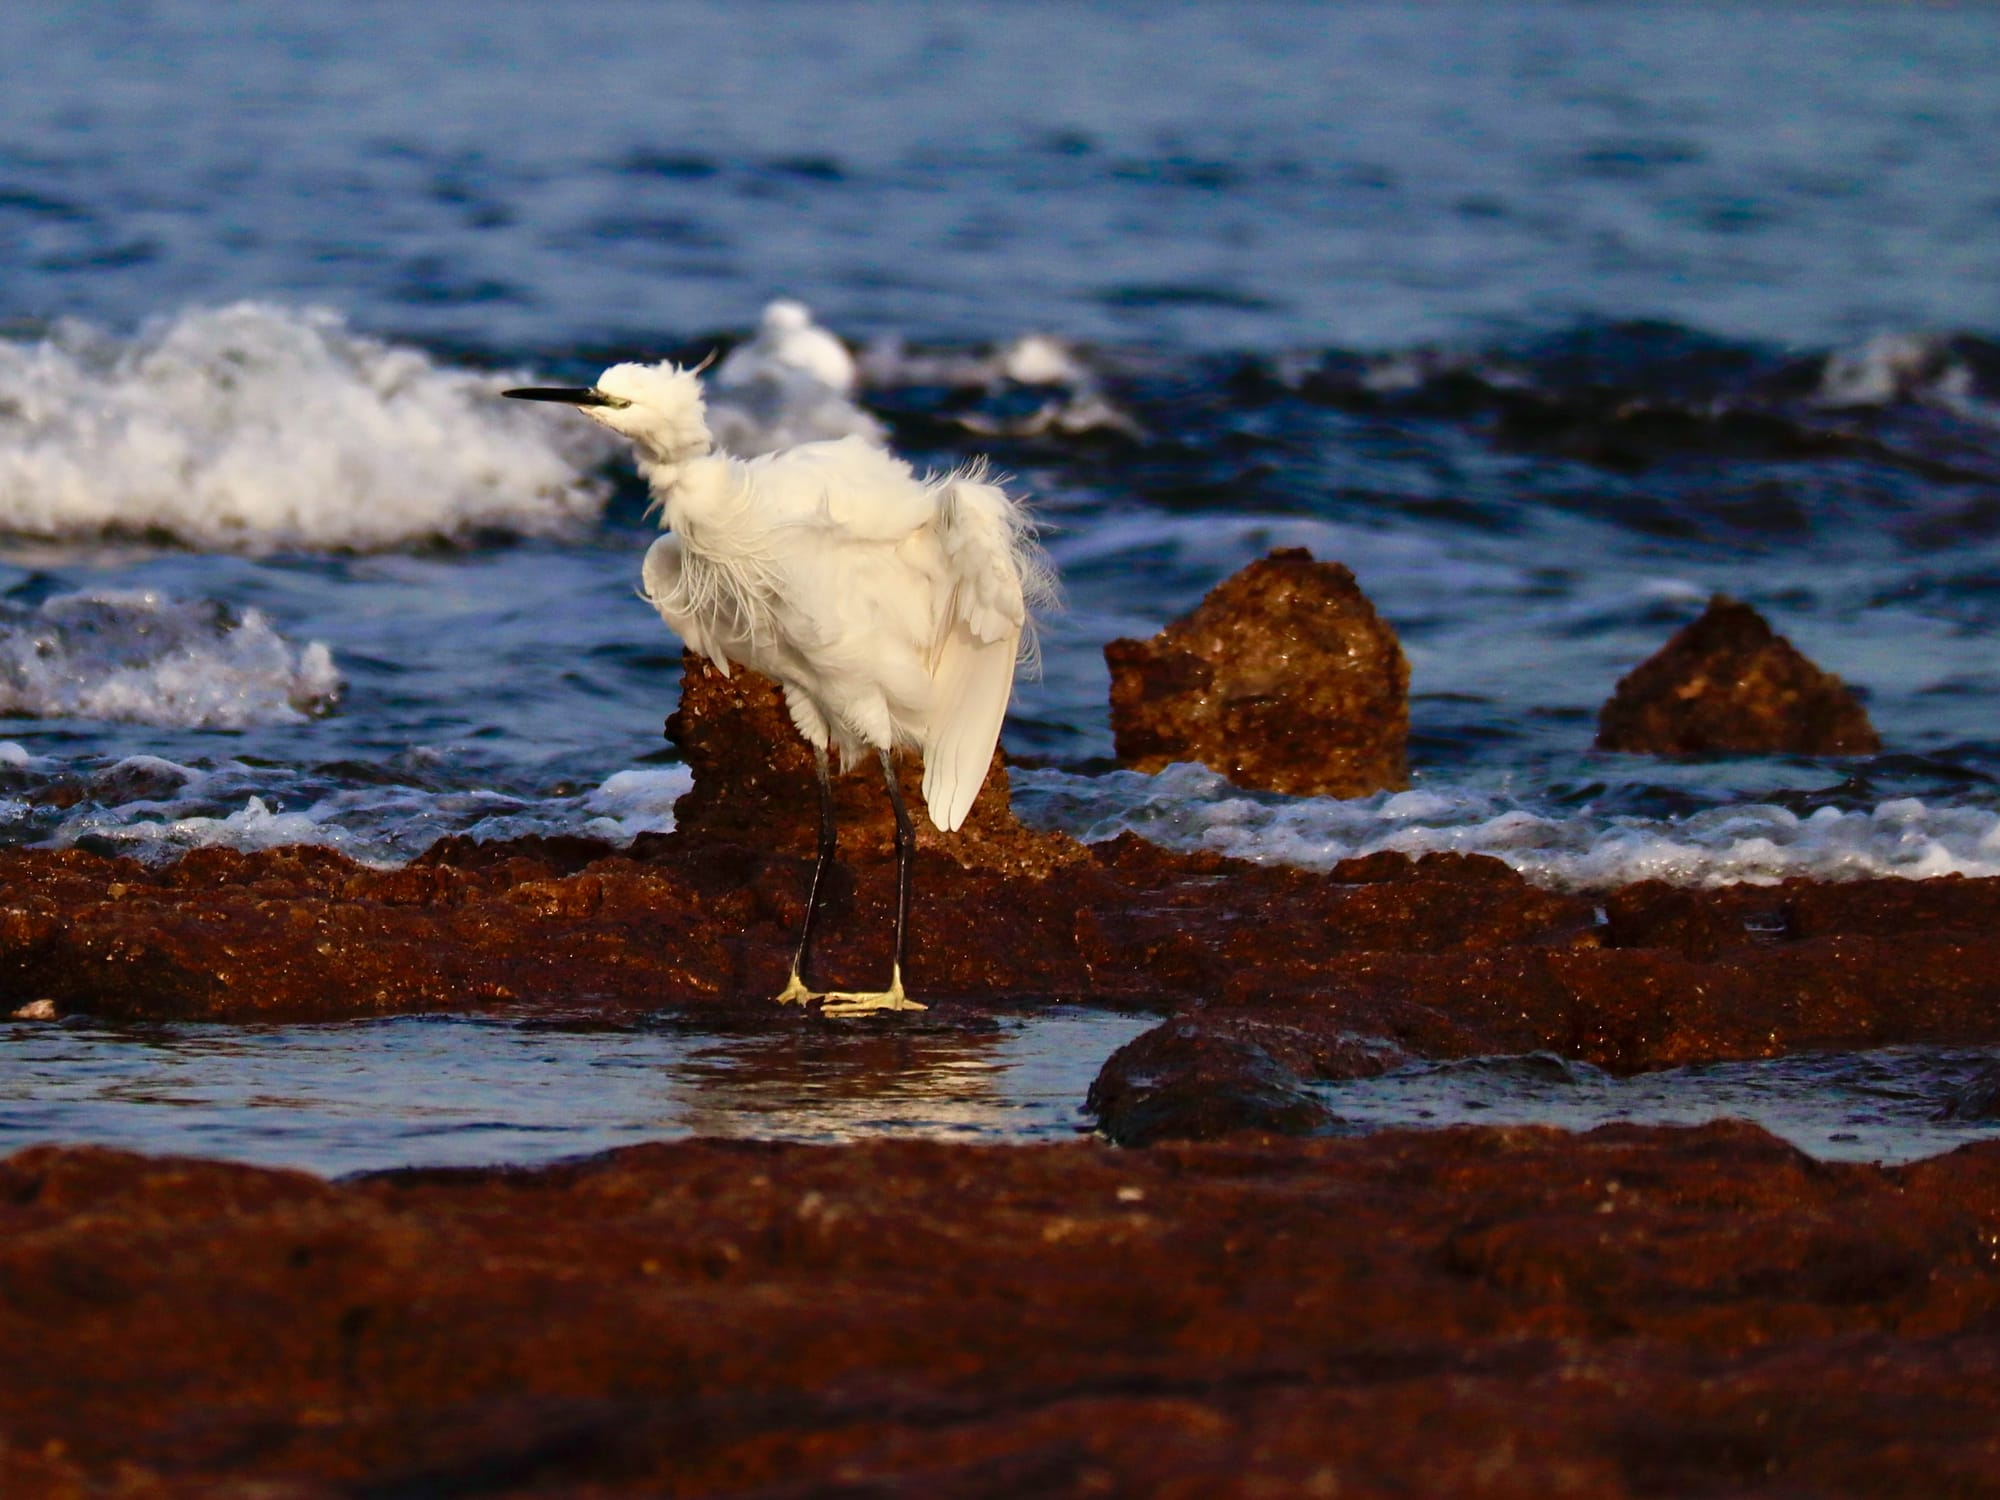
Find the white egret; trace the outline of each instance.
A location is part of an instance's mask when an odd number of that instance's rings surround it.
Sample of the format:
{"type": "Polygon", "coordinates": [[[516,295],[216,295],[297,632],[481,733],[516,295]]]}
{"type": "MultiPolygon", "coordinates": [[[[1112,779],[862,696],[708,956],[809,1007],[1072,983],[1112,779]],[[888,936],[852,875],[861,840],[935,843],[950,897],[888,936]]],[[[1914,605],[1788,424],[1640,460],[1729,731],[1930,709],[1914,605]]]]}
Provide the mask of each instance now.
{"type": "Polygon", "coordinates": [[[510,389],[509,397],[568,403],[632,442],[667,531],[648,548],[642,571],[645,595],[687,645],[726,673],[738,662],[778,681],[794,724],[812,748],[819,784],[821,837],[801,937],[781,1002],[822,1000],[825,1014],[920,1008],[904,991],[905,946],[914,834],[896,778],[894,755],[910,748],[922,754],[922,792],[930,819],[940,830],[956,831],[965,820],[991,763],[1018,662],[1034,659],[1032,607],[1050,595],[1052,582],[1024,509],[976,468],[920,480],[903,461],[855,436],[813,443],[749,460],[716,453],[696,373],[671,365],[619,364],[605,371],[594,387],[510,389]],[[896,820],[897,897],[891,981],[881,992],[818,992],[806,985],[814,918],[836,845],[828,756],[837,750],[845,770],[872,749],[880,760],[896,820]]]}

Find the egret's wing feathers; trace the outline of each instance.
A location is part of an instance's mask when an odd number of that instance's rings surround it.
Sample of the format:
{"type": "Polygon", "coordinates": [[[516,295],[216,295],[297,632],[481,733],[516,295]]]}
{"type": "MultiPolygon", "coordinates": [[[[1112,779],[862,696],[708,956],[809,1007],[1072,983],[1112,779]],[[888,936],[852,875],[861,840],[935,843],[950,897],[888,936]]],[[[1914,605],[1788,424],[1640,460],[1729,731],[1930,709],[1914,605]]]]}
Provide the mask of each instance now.
{"type": "Polygon", "coordinates": [[[1009,700],[1026,612],[1021,566],[1022,526],[1015,506],[998,487],[970,478],[950,480],[940,498],[935,527],[951,588],[934,649],[931,710],[924,742],[924,797],[934,824],[953,832],[963,823],[987,774],[1009,700]]]}
{"type": "Polygon", "coordinates": [[[997,638],[981,639],[963,622],[956,622],[944,634],[935,673],[930,732],[923,745],[923,795],[931,821],[946,832],[956,831],[963,823],[986,777],[998,739],[1010,694],[1019,632],[1004,633],[997,638]]]}
{"type": "Polygon", "coordinates": [[[952,587],[947,618],[962,621],[977,639],[989,641],[1011,634],[1018,639],[1026,618],[1022,565],[1024,546],[1022,523],[1015,505],[999,487],[969,479],[951,480],[940,498],[936,526],[952,587]]]}
{"type": "Polygon", "coordinates": [[[929,488],[913,474],[908,464],[858,436],[806,443],[781,453],[749,461],[743,468],[757,494],[760,513],[776,524],[806,525],[853,542],[898,542],[930,521],[935,505],[929,488]]]}
{"type": "Polygon", "coordinates": [[[680,537],[668,533],[656,539],[648,549],[642,564],[642,592],[689,649],[711,661],[725,677],[731,675],[732,663],[707,621],[700,614],[675,608],[685,560],[680,537]]]}

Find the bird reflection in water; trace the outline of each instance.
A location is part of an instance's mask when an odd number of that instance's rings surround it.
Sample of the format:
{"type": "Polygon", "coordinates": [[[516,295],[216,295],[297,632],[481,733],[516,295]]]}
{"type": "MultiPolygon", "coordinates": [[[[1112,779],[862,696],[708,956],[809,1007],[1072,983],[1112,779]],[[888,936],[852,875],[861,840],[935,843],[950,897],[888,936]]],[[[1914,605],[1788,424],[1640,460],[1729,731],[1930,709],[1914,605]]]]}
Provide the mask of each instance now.
{"type": "Polygon", "coordinates": [[[715,1039],[694,1047],[673,1069],[680,1124],[698,1134],[771,1136],[838,1141],[893,1130],[942,1135],[1010,1135],[1020,1131],[1026,1115],[1057,1102],[1025,1098],[1013,1084],[1023,1032],[990,1019],[976,1024],[963,1017],[955,1025],[801,1031],[791,1028],[761,1028],[715,1039]]]}

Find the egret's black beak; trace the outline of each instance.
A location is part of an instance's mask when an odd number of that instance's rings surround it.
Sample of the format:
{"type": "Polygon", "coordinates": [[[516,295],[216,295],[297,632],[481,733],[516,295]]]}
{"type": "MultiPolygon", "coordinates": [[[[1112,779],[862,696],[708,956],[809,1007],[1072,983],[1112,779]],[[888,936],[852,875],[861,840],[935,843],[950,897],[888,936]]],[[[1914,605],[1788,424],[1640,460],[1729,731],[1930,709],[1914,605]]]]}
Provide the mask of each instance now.
{"type": "Polygon", "coordinates": [[[549,388],[536,387],[508,389],[502,392],[503,396],[517,399],[560,403],[583,407],[622,407],[630,404],[624,399],[608,395],[593,388],[549,388]]]}

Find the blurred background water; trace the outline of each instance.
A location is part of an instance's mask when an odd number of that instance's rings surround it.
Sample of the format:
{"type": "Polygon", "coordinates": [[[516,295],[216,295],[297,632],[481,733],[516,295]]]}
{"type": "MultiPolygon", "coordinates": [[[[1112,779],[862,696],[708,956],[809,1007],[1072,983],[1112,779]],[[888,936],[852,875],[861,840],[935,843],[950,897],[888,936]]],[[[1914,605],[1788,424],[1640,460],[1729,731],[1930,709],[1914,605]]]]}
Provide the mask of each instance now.
{"type": "Polygon", "coordinates": [[[797,297],[862,356],[861,406],[921,465],[989,452],[1037,504],[1069,598],[1006,731],[1024,815],[1092,837],[1118,832],[1319,866],[1374,847],[1486,849],[1553,883],[2000,870],[1994,619],[2000,607],[2000,10],[1867,4],[718,4],[614,0],[557,10],[516,0],[273,8],[218,0],[12,1],[0,18],[0,838],[165,854],[199,843],[312,840],[395,861],[443,834],[583,830],[616,840],[667,825],[686,777],[659,736],[677,691],[678,647],[636,595],[644,500],[626,462],[568,416],[494,399],[518,378],[581,380],[619,356],[695,358],[748,337],[770,298],[797,297]],[[1349,563],[1412,657],[1413,790],[1348,803],[1245,795],[1193,767],[1144,778],[1111,767],[1103,643],[1151,631],[1276,544],[1349,563]],[[1663,761],[1592,753],[1593,715],[1618,678],[1720,589],[1752,602],[1811,657],[1863,690],[1886,747],[1878,757],[1663,761]]]}

